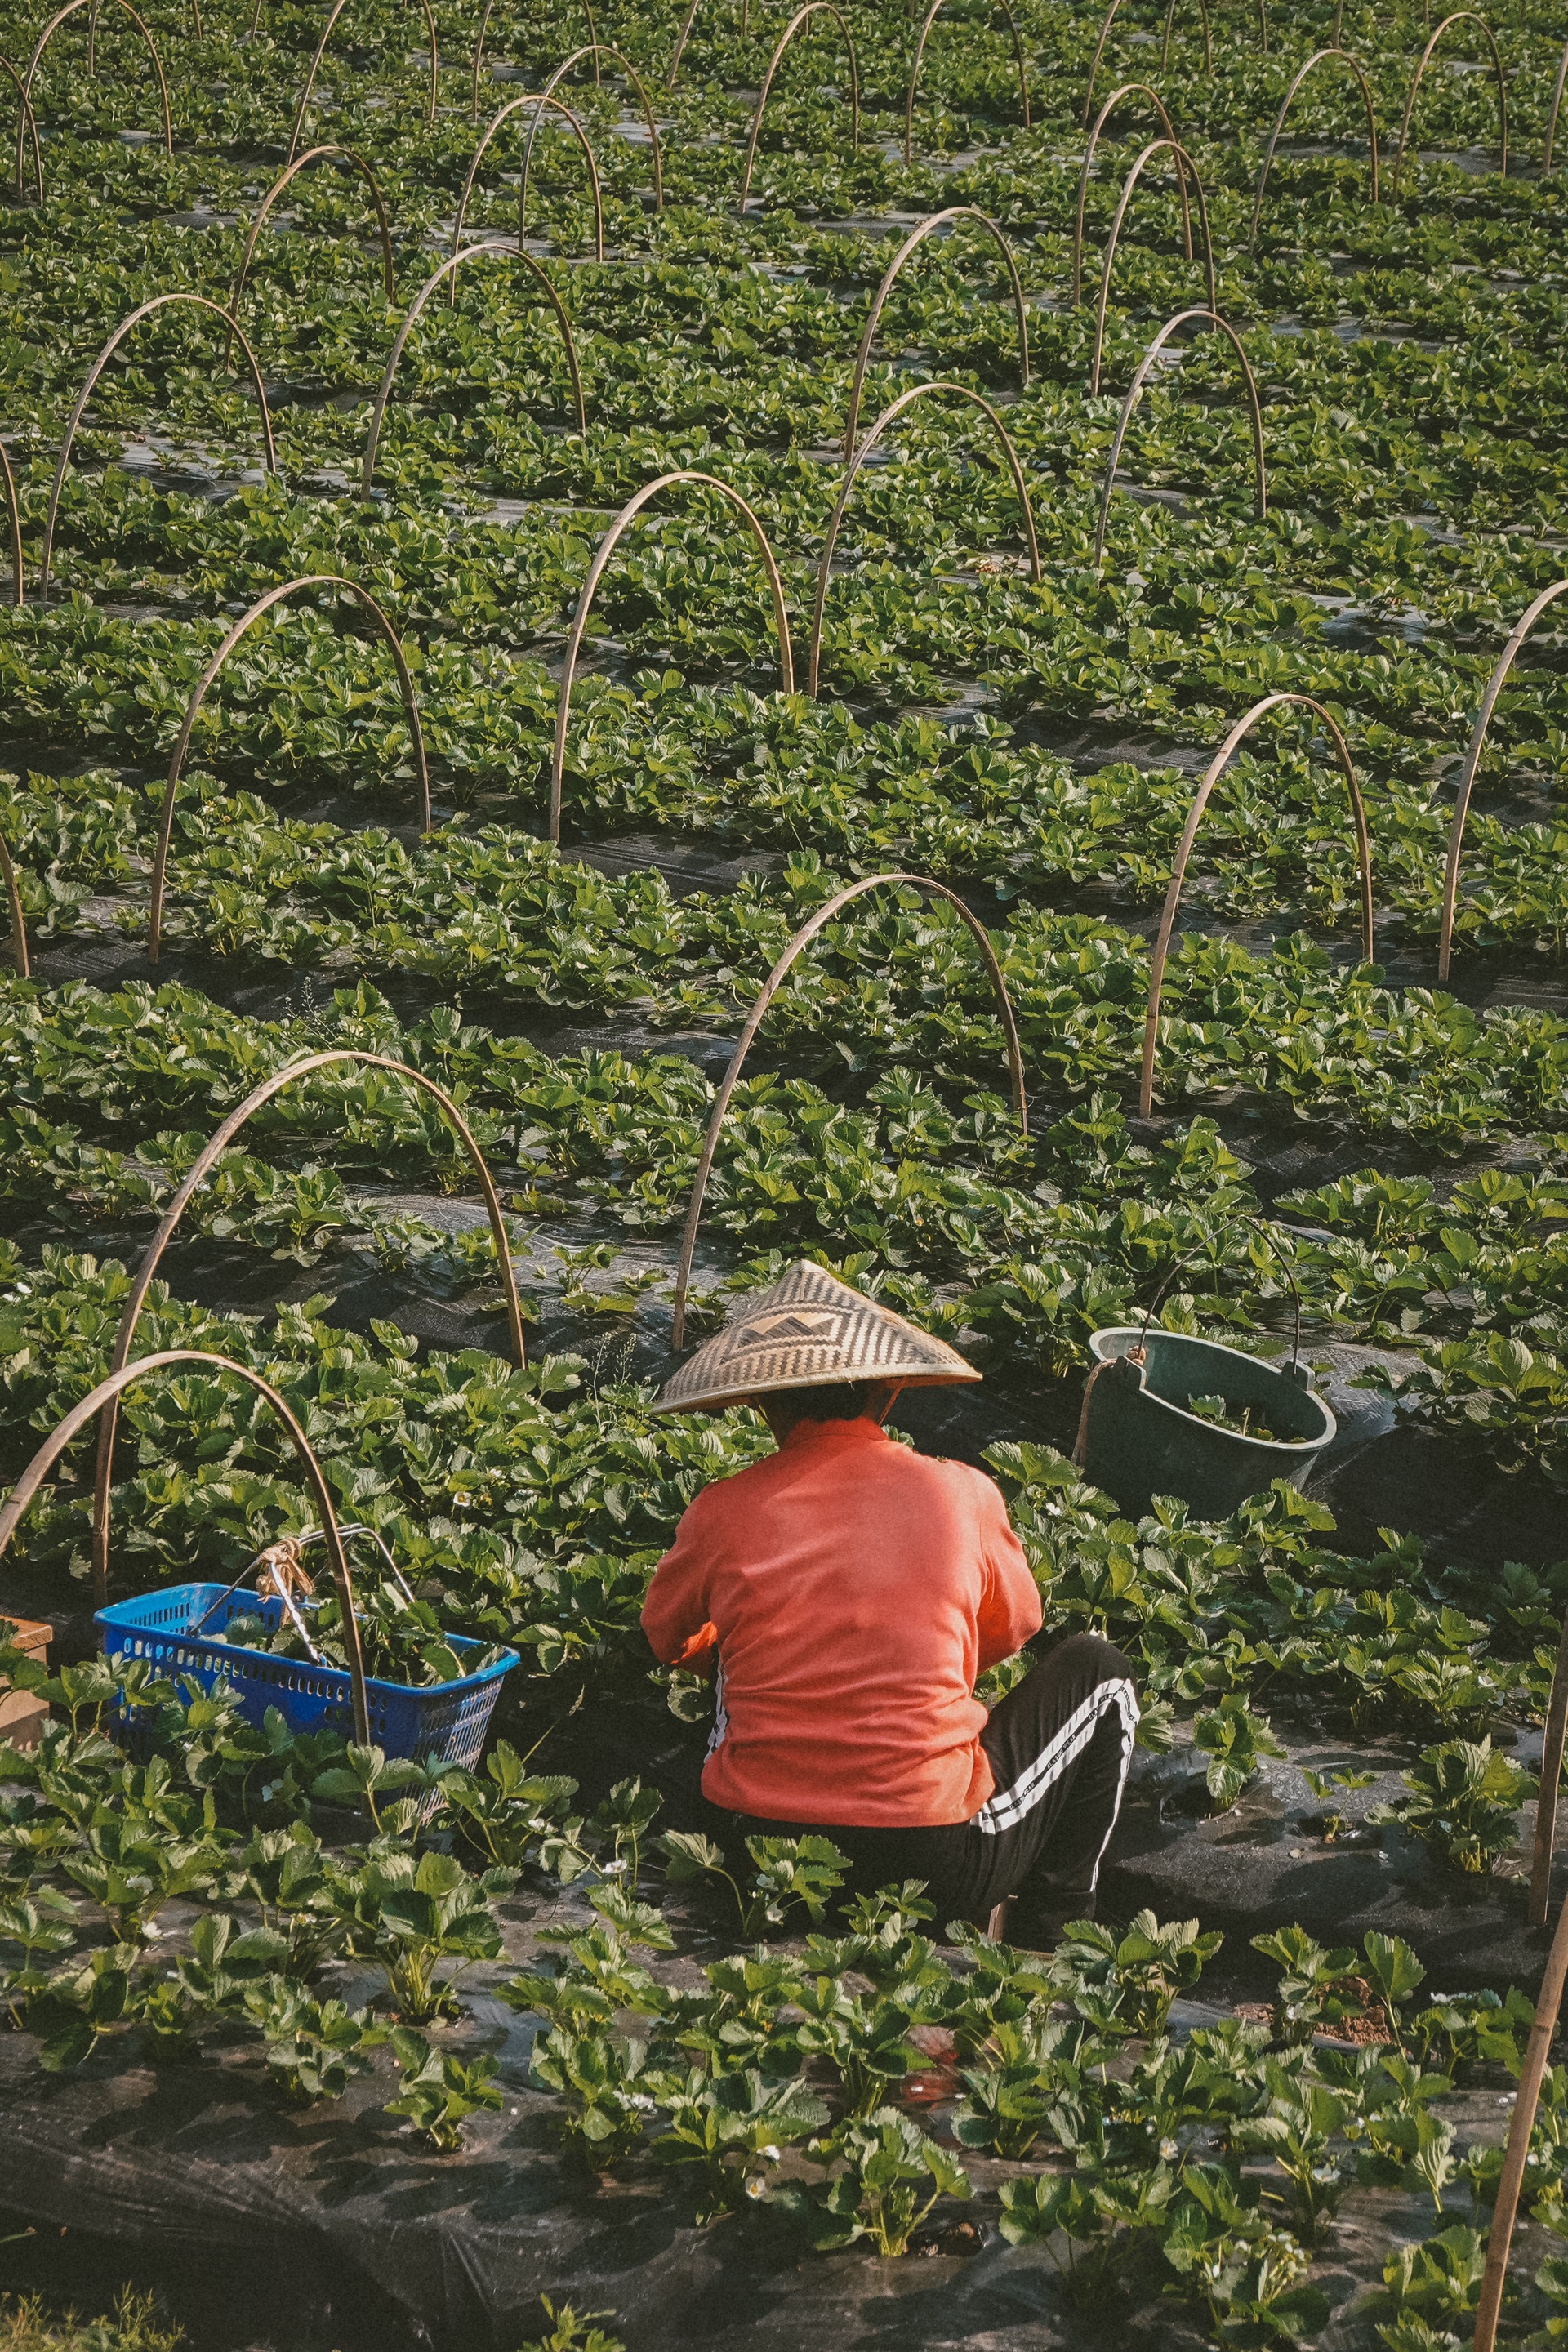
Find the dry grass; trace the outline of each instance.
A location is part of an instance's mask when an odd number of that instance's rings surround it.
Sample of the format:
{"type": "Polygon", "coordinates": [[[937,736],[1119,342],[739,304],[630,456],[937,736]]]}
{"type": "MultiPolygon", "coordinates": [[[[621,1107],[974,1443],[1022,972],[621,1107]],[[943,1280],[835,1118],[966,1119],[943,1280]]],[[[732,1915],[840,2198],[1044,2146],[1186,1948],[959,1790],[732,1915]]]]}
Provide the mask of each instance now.
{"type": "Polygon", "coordinates": [[[47,2313],[37,2296],[0,2303],[0,2352],[176,2352],[185,2340],[182,2328],[165,2329],[157,2324],[153,2296],[137,2296],[129,2287],[123,2291],[111,2315],[83,2322],[69,2313],[61,2317],[47,2313]]]}

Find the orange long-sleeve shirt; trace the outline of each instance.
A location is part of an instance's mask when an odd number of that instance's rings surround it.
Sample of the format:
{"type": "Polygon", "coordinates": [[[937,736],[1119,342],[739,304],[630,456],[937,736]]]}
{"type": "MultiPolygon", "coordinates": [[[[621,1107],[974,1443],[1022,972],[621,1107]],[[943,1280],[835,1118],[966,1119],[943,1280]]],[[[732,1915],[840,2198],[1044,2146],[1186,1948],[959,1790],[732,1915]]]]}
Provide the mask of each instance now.
{"type": "Polygon", "coordinates": [[[674,1545],[657,1569],[641,1617],[652,1648],[664,1663],[693,1659],[716,1643],[720,1660],[719,1723],[703,1777],[704,1792],[719,1806],[766,1819],[862,1826],[926,1826],[964,1822],[991,1796],[994,1781],[979,1740],[987,1711],[973,1694],[978,1674],[1013,1653],[1041,1626],[1041,1601],[996,1486],[975,1468],[912,1453],[867,1420],[798,1423],[775,1455],[702,1489],[682,1517],[674,1545]]]}

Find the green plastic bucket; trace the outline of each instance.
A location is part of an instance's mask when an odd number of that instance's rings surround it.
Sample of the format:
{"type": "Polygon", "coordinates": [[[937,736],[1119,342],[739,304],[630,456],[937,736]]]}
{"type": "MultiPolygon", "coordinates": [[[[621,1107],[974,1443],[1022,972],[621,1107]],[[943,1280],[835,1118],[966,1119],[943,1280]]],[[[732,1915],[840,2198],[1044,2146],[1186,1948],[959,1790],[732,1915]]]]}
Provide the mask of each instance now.
{"type": "Polygon", "coordinates": [[[1159,1493],[1182,1498],[1202,1519],[1221,1520],[1279,1476],[1302,1486],[1336,1431],[1333,1414],[1312,1390],[1310,1370],[1295,1361],[1279,1367],[1234,1349],[1152,1325],[1102,1328],[1090,1339],[1093,1358],[1074,1459],[1089,1481],[1107,1491],[1128,1514],[1141,1515],[1159,1493]],[[1233,1408],[1252,1407],[1264,1412],[1272,1430],[1290,1433],[1288,1441],[1254,1437],[1211,1423],[1186,1409],[1192,1397],[1220,1396],[1233,1408]]]}

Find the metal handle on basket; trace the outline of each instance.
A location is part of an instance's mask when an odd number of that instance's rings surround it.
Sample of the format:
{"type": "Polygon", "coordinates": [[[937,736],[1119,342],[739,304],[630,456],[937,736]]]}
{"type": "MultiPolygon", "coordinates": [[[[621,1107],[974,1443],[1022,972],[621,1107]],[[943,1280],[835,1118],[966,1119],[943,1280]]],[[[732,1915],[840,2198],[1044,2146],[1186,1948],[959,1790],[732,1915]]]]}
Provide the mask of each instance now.
{"type": "Polygon", "coordinates": [[[324,1667],[327,1662],[322,1653],[312,1639],[292,1594],[280,1583],[275,1587],[281,1606],[314,1664],[324,1667]]]}
{"type": "MultiPolygon", "coordinates": [[[[361,1522],[340,1528],[339,1534],[343,1542],[353,1536],[369,1535],[381,1552],[389,1571],[405,1599],[414,1606],[416,1597],[381,1535],[374,1528],[361,1522]]],[[[247,1561],[230,1585],[211,1602],[189,1632],[192,1637],[201,1633],[217,1609],[235,1593],[263,1559],[270,1547],[265,1547],[247,1561]]],[[[324,1665],[325,1660],[314,1644],[290,1596],[280,1589],[279,1597],[315,1664],[324,1665]]],[[[296,1552],[326,1540],[326,1531],[318,1528],[291,1539],[296,1552]]]]}

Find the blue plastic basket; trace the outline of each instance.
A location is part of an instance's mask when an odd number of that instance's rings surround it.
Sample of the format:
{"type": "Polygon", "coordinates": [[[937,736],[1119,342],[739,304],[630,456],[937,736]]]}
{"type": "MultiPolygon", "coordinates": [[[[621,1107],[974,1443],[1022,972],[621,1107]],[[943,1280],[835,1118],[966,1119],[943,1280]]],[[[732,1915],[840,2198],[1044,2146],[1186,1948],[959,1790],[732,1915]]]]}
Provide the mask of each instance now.
{"type": "MultiPolygon", "coordinates": [[[[227,1683],[246,1719],[259,1727],[268,1708],[275,1706],[296,1734],[334,1729],[351,1741],[354,1735],[351,1677],[348,1671],[223,1643],[210,1631],[192,1632],[210,1611],[209,1626],[220,1631],[234,1616],[259,1614],[273,1627],[283,1619],[281,1601],[207,1581],[170,1587],[108,1606],[95,1614],[106,1655],[146,1658],[161,1675],[192,1677],[208,1693],[227,1683]]],[[[479,1758],[503,1676],[520,1663],[517,1652],[506,1650],[500,1658],[456,1682],[419,1688],[366,1677],[371,1740],[389,1756],[471,1766],[479,1758]]],[[[150,1727],[122,1726],[121,1738],[133,1751],[150,1737],[150,1727]]],[[[488,1646],[474,1638],[446,1635],[458,1656],[488,1646]]]]}

